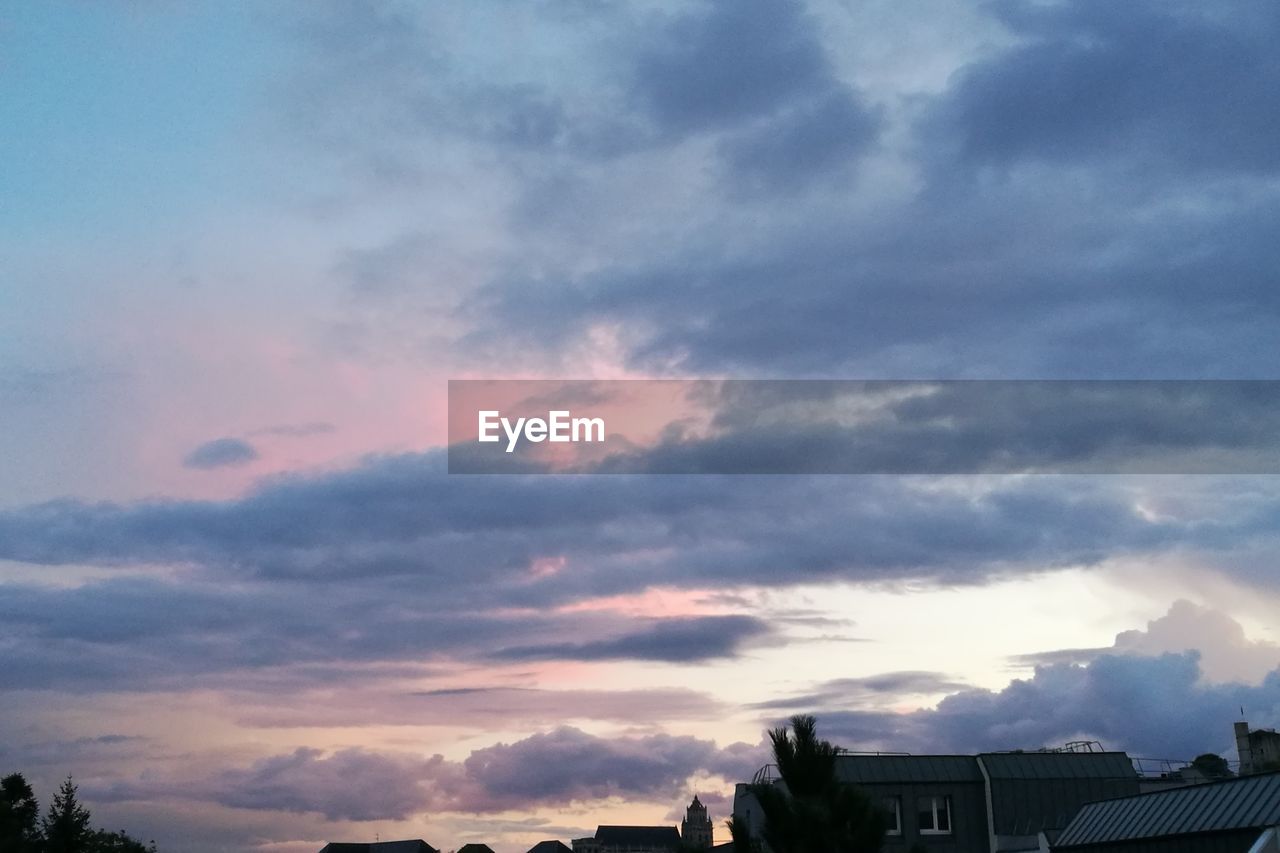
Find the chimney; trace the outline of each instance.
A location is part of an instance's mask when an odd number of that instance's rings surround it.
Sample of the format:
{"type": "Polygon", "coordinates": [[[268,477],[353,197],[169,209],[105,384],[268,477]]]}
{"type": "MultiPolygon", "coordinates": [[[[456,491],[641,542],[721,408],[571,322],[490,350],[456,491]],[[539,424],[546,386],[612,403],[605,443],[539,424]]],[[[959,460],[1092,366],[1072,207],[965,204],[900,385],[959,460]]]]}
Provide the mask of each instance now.
{"type": "Polygon", "coordinates": [[[1245,721],[1239,721],[1234,724],[1234,730],[1239,761],[1239,775],[1246,775],[1253,772],[1253,759],[1249,736],[1249,724],[1245,721]]]}

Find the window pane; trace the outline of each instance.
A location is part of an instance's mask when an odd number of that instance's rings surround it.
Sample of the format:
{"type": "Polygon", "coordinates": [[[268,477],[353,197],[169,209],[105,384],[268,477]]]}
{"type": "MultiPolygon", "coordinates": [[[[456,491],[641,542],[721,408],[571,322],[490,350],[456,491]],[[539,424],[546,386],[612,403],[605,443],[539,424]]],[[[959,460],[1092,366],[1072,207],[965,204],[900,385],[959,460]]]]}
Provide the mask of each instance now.
{"type": "Polygon", "coordinates": [[[889,834],[900,834],[901,830],[900,823],[900,806],[899,799],[895,797],[889,797],[881,800],[880,806],[885,816],[886,824],[886,829],[889,834]]]}
{"type": "Polygon", "coordinates": [[[936,799],[937,829],[942,832],[950,832],[951,828],[949,809],[950,797],[941,797],[936,799]]]}
{"type": "Polygon", "coordinates": [[[918,799],[917,807],[918,813],[918,828],[922,831],[928,831],[936,829],[934,822],[934,813],[933,806],[934,798],[930,797],[922,797],[918,799]]]}

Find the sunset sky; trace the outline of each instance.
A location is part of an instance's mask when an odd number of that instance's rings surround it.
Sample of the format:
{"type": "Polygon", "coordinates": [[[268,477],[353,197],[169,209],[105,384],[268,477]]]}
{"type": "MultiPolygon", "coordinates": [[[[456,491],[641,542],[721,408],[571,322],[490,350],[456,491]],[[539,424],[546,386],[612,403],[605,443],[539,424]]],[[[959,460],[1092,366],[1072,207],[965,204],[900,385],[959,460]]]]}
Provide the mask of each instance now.
{"type": "MultiPolygon", "coordinates": [[[[696,791],[725,839],[733,786],[768,760],[762,732],[794,712],[817,713],[820,733],[851,749],[960,752],[1050,746],[1085,738],[1147,758],[1235,757],[1230,723],[1280,726],[1280,479],[1272,475],[466,476],[446,474],[447,380],[469,378],[1280,379],[1280,6],[1273,2],[856,0],[309,2],[0,2],[0,774],[23,771],[43,803],[70,773],[99,825],[157,841],[161,851],[315,853],[326,841],[421,838],[446,851],[479,840],[504,853],[593,833],[597,824],[673,823],[696,791]]],[[[1178,428],[1207,435],[1234,420],[1227,408],[1178,428]]]]}

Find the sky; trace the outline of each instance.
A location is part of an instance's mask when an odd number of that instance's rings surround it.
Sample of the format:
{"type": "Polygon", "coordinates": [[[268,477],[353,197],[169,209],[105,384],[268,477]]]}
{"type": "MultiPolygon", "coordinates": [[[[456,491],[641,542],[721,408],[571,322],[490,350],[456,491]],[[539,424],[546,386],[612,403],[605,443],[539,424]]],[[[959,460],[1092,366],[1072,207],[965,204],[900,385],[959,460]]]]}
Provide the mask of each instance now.
{"type": "MultiPolygon", "coordinates": [[[[448,379],[1276,379],[1279,360],[1280,8],[1271,2],[943,2],[939,0],[181,3],[0,3],[0,773],[23,771],[44,803],[69,773],[98,823],[182,851],[316,851],[327,841],[421,837],[445,851],[478,840],[504,853],[592,833],[598,823],[672,823],[697,792],[724,838],[733,787],[769,760],[762,733],[794,712],[815,712],[821,734],[850,749],[959,752],[1051,746],[1085,738],[1144,757],[1186,759],[1210,750],[1234,759],[1231,722],[1280,725],[1280,481],[1264,474],[1060,474],[465,476],[447,474],[448,379]]],[[[1233,412],[1199,408],[1179,427],[1212,436],[1233,412]]]]}

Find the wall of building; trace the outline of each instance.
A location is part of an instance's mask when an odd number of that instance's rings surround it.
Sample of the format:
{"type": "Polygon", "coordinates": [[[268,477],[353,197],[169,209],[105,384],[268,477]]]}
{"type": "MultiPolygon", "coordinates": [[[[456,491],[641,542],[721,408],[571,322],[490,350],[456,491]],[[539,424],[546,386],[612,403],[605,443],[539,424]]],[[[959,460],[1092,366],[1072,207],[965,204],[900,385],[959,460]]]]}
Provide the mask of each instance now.
{"type": "Polygon", "coordinates": [[[939,853],[979,853],[989,848],[985,791],[980,783],[920,783],[882,783],[861,785],[862,790],[875,801],[896,797],[901,805],[901,834],[886,836],[885,853],[909,850],[917,842],[929,850],[939,853]],[[951,799],[951,832],[945,835],[921,834],[917,812],[917,799],[931,796],[945,796],[951,799]]]}

